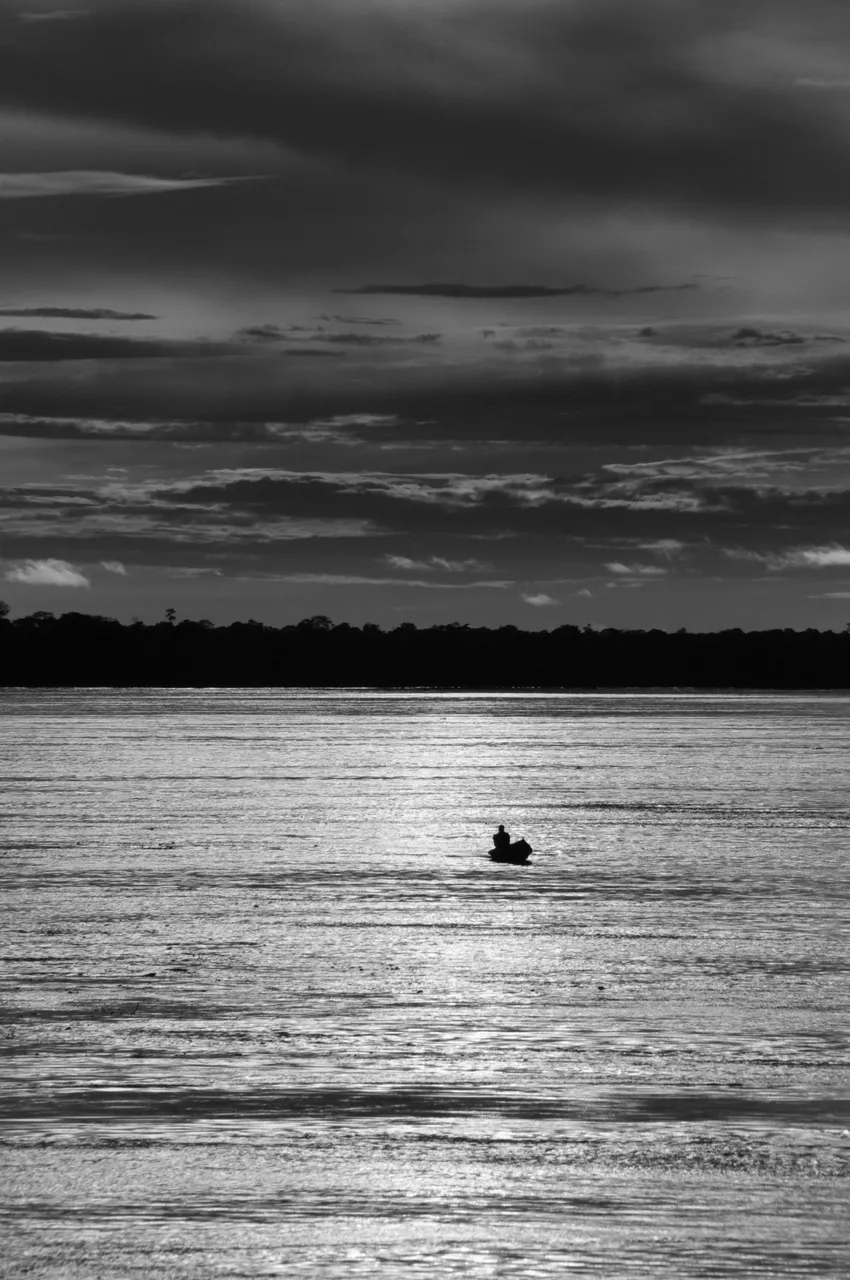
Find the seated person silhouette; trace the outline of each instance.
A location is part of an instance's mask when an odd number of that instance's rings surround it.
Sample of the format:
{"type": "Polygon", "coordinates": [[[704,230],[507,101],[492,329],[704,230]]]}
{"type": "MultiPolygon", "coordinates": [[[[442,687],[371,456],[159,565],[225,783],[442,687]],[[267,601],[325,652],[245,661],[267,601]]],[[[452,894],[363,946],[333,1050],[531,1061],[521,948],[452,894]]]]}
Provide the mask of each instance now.
{"type": "Polygon", "coordinates": [[[497,851],[504,851],[510,848],[511,840],[510,834],[506,831],[503,825],[499,825],[498,831],[493,836],[493,843],[497,851]]]}

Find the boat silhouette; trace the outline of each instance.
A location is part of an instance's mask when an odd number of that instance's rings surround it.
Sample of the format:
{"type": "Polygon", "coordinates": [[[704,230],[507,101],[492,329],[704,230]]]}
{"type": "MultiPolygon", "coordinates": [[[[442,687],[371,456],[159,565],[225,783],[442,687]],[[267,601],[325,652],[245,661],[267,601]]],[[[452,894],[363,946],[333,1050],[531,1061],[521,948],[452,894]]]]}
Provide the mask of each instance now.
{"type": "Polygon", "coordinates": [[[489,851],[489,858],[495,862],[521,865],[526,864],[533,850],[529,843],[523,839],[510,843],[507,848],[501,849],[495,848],[489,851]]]}

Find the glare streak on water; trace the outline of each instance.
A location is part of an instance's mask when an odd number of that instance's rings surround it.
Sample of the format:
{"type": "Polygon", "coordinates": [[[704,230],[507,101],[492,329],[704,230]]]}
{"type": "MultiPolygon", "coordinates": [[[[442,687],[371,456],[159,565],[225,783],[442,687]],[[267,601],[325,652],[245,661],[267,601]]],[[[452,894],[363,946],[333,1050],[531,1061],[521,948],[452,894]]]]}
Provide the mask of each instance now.
{"type": "Polygon", "coordinates": [[[10,690],[0,693],[4,1011],[0,1052],[6,1274],[90,1279],[237,1276],[846,1276],[850,1222],[850,1066],[847,839],[850,700],[839,697],[659,694],[487,695],[296,690],[10,690]],[[535,846],[531,867],[495,866],[483,855],[500,820],[535,846]]]}

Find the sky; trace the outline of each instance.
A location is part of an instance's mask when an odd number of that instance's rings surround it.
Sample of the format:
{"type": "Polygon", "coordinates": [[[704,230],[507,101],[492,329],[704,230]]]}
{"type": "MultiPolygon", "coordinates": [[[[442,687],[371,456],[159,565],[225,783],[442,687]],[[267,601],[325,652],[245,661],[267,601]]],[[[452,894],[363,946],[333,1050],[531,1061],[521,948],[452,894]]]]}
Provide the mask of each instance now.
{"type": "Polygon", "coordinates": [[[318,613],[349,623],[655,627],[844,627],[850,617],[850,13],[846,0],[254,0],[0,0],[0,593],[15,613],[76,610],[157,621],[170,606],[182,617],[288,623],[318,613]]]}

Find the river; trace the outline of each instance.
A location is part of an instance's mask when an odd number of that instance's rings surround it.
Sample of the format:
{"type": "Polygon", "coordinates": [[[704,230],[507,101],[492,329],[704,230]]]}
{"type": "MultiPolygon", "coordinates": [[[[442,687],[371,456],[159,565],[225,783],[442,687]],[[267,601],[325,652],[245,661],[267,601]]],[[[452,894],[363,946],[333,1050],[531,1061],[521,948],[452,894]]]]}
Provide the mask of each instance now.
{"type": "Polygon", "coordinates": [[[850,880],[848,873],[850,698],[826,695],[455,693],[294,690],[16,690],[0,691],[3,943],[2,1275],[100,1280],[232,1277],[602,1277],[843,1276],[850,1274],[850,880]],[[535,847],[529,867],[495,866],[485,855],[497,822],[535,847]]]}

